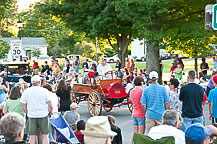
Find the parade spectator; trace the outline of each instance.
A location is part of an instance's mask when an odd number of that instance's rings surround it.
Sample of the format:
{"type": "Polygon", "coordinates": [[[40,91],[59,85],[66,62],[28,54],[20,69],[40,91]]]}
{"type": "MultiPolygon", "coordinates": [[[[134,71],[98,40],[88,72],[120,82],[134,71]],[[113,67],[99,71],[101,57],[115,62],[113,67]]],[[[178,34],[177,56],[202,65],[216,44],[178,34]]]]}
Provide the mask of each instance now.
{"type": "Polygon", "coordinates": [[[130,59],[130,62],[129,73],[134,71],[135,67],[134,60],[132,59],[130,59]]]}
{"type": "Polygon", "coordinates": [[[53,60],[55,61],[55,65],[56,63],[59,68],[59,64],[58,60],[53,60]]]}
{"type": "Polygon", "coordinates": [[[167,91],[165,87],[158,84],[157,82],[158,78],[158,74],[156,71],[152,71],[151,73],[150,71],[149,77],[151,81],[151,85],[143,90],[143,93],[141,99],[142,106],[144,111],[146,115],[146,128],[145,133],[148,133],[152,127],[156,126],[161,124],[162,120],[162,115],[164,112],[164,111],[169,109],[169,96],[167,91]]]}
{"type": "Polygon", "coordinates": [[[185,136],[184,132],[178,129],[179,123],[179,113],[173,110],[168,110],[164,112],[162,119],[162,124],[158,126],[152,127],[148,135],[150,137],[153,139],[159,139],[163,137],[172,136],[175,138],[175,144],[185,144],[185,136]]]}
{"type": "Polygon", "coordinates": [[[7,81],[6,85],[7,83],[7,87],[4,85],[2,85],[3,81],[3,79],[4,78],[0,77],[0,104],[5,101],[7,97],[5,92],[9,92],[10,86],[9,88],[9,84],[7,81]]]}
{"type": "Polygon", "coordinates": [[[33,60],[33,75],[38,75],[38,67],[39,69],[38,62],[37,61],[33,60]]]}
{"type": "Polygon", "coordinates": [[[69,64],[73,65],[73,57],[71,56],[69,56],[69,64]]]}
{"type": "Polygon", "coordinates": [[[178,54],[175,54],[174,59],[175,57],[174,62],[178,63],[176,62],[178,62],[178,58],[179,58],[178,54]]]}
{"type": "Polygon", "coordinates": [[[56,79],[61,70],[60,69],[57,64],[54,64],[53,69],[53,74],[54,72],[56,79]]]}
{"type": "MultiPolygon", "coordinates": [[[[20,88],[21,94],[28,88],[29,88],[28,83],[23,80],[24,79],[19,79],[19,82],[14,85],[17,86],[20,88]]],[[[20,98],[20,97],[19,96],[19,98],[20,98]]]]}
{"type": "Polygon", "coordinates": [[[201,62],[200,68],[203,74],[206,75],[207,75],[207,71],[209,68],[208,63],[206,63],[206,60],[203,56],[202,60],[202,64],[201,62]]]}
{"type": "Polygon", "coordinates": [[[211,90],[215,88],[215,87],[213,83],[212,77],[216,75],[217,73],[217,71],[212,71],[212,75],[210,79],[206,88],[206,95],[209,96],[210,89],[211,90]]]}
{"type": "Polygon", "coordinates": [[[129,73],[129,69],[131,62],[130,64],[129,58],[125,58],[125,68],[126,68],[128,73],[129,73]]]}
{"type": "Polygon", "coordinates": [[[57,88],[56,94],[59,98],[60,96],[60,110],[62,113],[62,114],[66,111],[70,110],[71,101],[70,96],[71,86],[67,86],[65,80],[60,80],[60,81],[57,88]]]}
{"type": "Polygon", "coordinates": [[[78,103],[72,103],[70,106],[70,111],[66,111],[64,114],[64,116],[63,116],[69,125],[72,130],[75,131],[77,128],[77,123],[80,119],[80,115],[77,111],[79,107],[77,104],[78,103]]]}
{"type": "Polygon", "coordinates": [[[99,74],[101,76],[106,79],[111,79],[112,77],[111,72],[113,71],[110,65],[108,63],[107,65],[107,60],[103,58],[102,58],[101,62],[97,67],[97,71],[99,74]]]}
{"type": "Polygon", "coordinates": [[[188,127],[192,124],[196,123],[200,123],[203,124],[203,118],[202,113],[203,109],[202,108],[202,104],[204,97],[204,92],[203,87],[195,83],[196,73],[194,70],[190,70],[188,73],[189,84],[187,84],[181,87],[179,98],[179,100],[183,102],[182,109],[183,125],[182,123],[181,130],[185,131],[187,127],[188,127]]]}
{"type": "Polygon", "coordinates": [[[141,77],[137,76],[134,80],[134,82],[135,88],[130,91],[130,97],[132,101],[133,107],[132,117],[131,117],[133,124],[134,133],[137,133],[144,134],[145,130],[145,112],[143,110],[142,105],[140,101],[141,101],[141,97],[143,92],[142,86],[143,80],[141,77]]]}
{"type": "Polygon", "coordinates": [[[181,58],[178,58],[178,63],[181,67],[183,71],[184,69],[184,64],[181,58]]]}
{"type": "Polygon", "coordinates": [[[111,127],[109,123],[108,118],[107,116],[96,116],[89,118],[87,122],[85,130],[83,132],[84,136],[84,140],[85,144],[110,144],[111,142],[111,137],[118,135],[116,133],[111,130],[111,127]]]}
{"type": "Polygon", "coordinates": [[[41,75],[45,72],[46,72],[45,66],[43,65],[41,65],[41,75]]]}
{"type": "Polygon", "coordinates": [[[45,69],[47,74],[50,75],[50,69],[47,61],[45,61],[45,69]]]}
{"type": "Polygon", "coordinates": [[[69,73],[74,73],[75,71],[75,70],[72,64],[69,64],[69,73]]]}
{"type": "Polygon", "coordinates": [[[49,94],[48,90],[44,88],[40,87],[41,78],[37,75],[36,75],[31,78],[32,87],[26,89],[22,95],[20,100],[22,104],[22,107],[24,111],[27,115],[29,119],[28,120],[27,124],[26,131],[30,136],[30,143],[36,143],[37,139],[37,135],[39,134],[39,130],[40,131],[43,144],[44,143],[49,143],[48,133],[50,132],[50,126],[49,113],[52,113],[52,105],[49,94]]]}
{"type": "Polygon", "coordinates": [[[66,56],[65,59],[62,64],[63,68],[63,75],[65,76],[67,72],[67,68],[68,60],[66,56]]]}
{"type": "Polygon", "coordinates": [[[216,71],[217,69],[217,56],[213,57],[213,59],[214,63],[215,61],[213,69],[214,70],[216,71]]]}
{"type": "Polygon", "coordinates": [[[57,93],[53,93],[53,90],[51,85],[49,84],[44,84],[43,87],[44,88],[48,90],[49,91],[49,95],[51,100],[52,106],[53,108],[51,117],[53,117],[57,116],[58,110],[58,98],[56,94],[57,93]]]}
{"type": "Polygon", "coordinates": [[[201,124],[199,123],[195,123],[197,124],[193,124],[188,127],[185,132],[185,136],[186,144],[209,144],[213,143],[209,140],[211,140],[209,136],[216,135],[217,135],[217,128],[212,125],[209,125],[205,127],[201,124]]]}
{"type": "Polygon", "coordinates": [[[80,63],[79,56],[76,56],[75,65],[75,72],[78,73],[79,73],[79,67],[80,63]]]}
{"type": "Polygon", "coordinates": [[[126,83],[132,83],[134,79],[134,75],[133,72],[130,72],[128,78],[127,76],[127,80],[128,82],[126,83]]]}
{"type": "Polygon", "coordinates": [[[6,102],[4,106],[3,113],[5,114],[13,112],[17,113],[24,117],[25,115],[25,113],[22,108],[22,103],[20,101],[21,93],[21,89],[17,86],[15,87],[13,87],[10,92],[9,98],[6,102]]]}
{"type": "Polygon", "coordinates": [[[77,128],[75,132],[74,133],[80,143],[84,143],[84,134],[80,131],[84,131],[85,129],[85,124],[86,124],[84,120],[81,120],[77,122],[77,128]]]}
{"type": "Polygon", "coordinates": [[[87,58],[85,62],[84,61],[82,68],[83,66],[84,72],[89,72],[90,71],[90,67],[89,60],[87,58]]]}
{"type": "Polygon", "coordinates": [[[168,92],[169,93],[170,92],[170,88],[167,82],[168,81],[163,81],[163,85],[166,89],[168,92]]]}
{"type": "Polygon", "coordinates": [[[97,62],[95,58],[94,58],[92,62],[92,66],[96,69],[94,70],[97,71],[98,62],[97,62]]]}
{"type": "Polygon", "coordinates": [[[174,71],[176,80],[177,79],[178,79],[180,84],[182,84],[183,83],[182,78],[182,68],[180,64],[178,64],[176,69],[174,71]]]}
{"type": "Polygon", "coordinates": [[[211,90],[208,97],[209,105],[209,119],[212,120],[212,123],[217,123],[217,110],[216,112],[217,106],[217,96],[216,98],[217,92],[217,76],[216,74],[213,78],[212,76],[213,83],[215,87],[215,88],[211,90]]]}
{"type": "Polygon", "coordinates": [[[116,63],[115,69],[116,67],[116,74],[118,78],[120,76],[121,64],[120,60],[118,59],[116,63]]]}
{"type": "Polygon", "coordinates": [[[174,71],[177,67],[177,62],[173,62],[171,68],[170,67],[171,77],[174,78],[175,78],[175,74],[174,71]]]}
{"type": "Polygon", "coordinates": [[[174,78],[175,79],[171,79],[170,82],[170,86],[169,84],[170,88],[170,93],[169,91],[170,95],[169,93],[170,99],[170,109],[173,110],[174,110],[178,112],[180,111],[180,103],[178,91],[179,82],[178,80],[174,78]]]}
{"type": "Polygon", "coordinates": [[[1,132],[4,136],[5,140],[5,144],[25,144],[25,142],[23,140],[24,133],[25,121],[24,117],[23,117],[17,113],[9,113],[7,114],[1,118],[0,123],[0,130],[1,132]]]}
{"type": "Polygon", "coordinates": [[[111,127],[111,130],[117,133],[117,135],[113,137],[112,142],[111,140],[111,144],[122,144],[122,138],[121,129],[117,126],[115,121],[115,117],[111,115],[108,115],[108,119],[111,127]]]}

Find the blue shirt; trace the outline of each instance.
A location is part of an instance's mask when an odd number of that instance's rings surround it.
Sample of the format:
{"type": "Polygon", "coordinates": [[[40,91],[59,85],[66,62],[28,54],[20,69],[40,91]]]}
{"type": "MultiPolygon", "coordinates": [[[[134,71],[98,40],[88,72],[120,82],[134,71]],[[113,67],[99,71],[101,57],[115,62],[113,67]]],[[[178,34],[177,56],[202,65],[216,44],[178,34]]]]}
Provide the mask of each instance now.
{"type": "Polygon", "coordinates": [[[216,69],[217,67],[217,60],[214,64],[213,70],[214,69],[216,69]]]}
{"type": "Polygon", "coordinates": [[[78,63],[79,59],[76,59],[75,64],[75,66],[78,66],[78,63]]]}
{"type": "Polygon", "coordinates": [[[146,117],[148,118],[160,120],[162,119],[162,114],[164,113],[165,109],[165,103],[169,102],[170,100],[168,93],[165,87],[160,85],[156,83],[154,83],[147,87],[143,90],[143,93],[141,99],[141,103],[146,105],[146,117]]]}
{"type": "Polygon", "coordinates": [[[213,103],[212,108],[212,117],[217,118],[217,109],[216,111],[217,107],[217,96],[216,98],[217,94],[217,88],[214,88],[214,89],[210,91],[208,98],[208,101],[213,103]]]}

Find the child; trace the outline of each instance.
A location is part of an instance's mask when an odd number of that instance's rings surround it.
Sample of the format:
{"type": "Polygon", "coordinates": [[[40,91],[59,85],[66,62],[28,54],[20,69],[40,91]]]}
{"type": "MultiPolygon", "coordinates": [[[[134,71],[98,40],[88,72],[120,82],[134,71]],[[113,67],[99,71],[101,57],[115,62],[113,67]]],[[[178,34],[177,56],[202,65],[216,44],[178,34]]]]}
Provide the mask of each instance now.
{"type": "Polygon", "coordinates": [[[217,75],[215,75],[214,77],[213,75],[212,81],[213,79],[213,83],[215,87],[215,88],[211,90],[208,97],[209,105],[209,119],[212,120],[212,123],[217,123],[217,110],[216,112],[217,106],[217,97],[216,99],[217,91],[217,75]]]}
{"type": "Polygon", "coordinates": [[[77,129],[74,133],[80,143],[84,143],[84,136],[81,131],[81,130],[85,130],[85,121],[83,120],[81,120],[77,122],[77,129]]]}
{"type": "Polygon", "coordinates": [[[169,93],[170,99],[170,109],[172,110],[176,110],[178,113],[180,108],[179,94],[177,92],[178,90],[177,89],[179,85],[179,81],[176,79],[174,78],[170,80],[170,86],[169,84],[170,88],[170,93],[169,91],[170,95],[169,93]]]}
{"type": "Polygon", "coordinates": [[[89,77],[91,82],[91,86],[96,86],[94,85],[95,75],[94,77],[95,71],[94,72],[95,68],[92,66],[90,69],[89,73],[88,71],[88,75],[89,77]]]}

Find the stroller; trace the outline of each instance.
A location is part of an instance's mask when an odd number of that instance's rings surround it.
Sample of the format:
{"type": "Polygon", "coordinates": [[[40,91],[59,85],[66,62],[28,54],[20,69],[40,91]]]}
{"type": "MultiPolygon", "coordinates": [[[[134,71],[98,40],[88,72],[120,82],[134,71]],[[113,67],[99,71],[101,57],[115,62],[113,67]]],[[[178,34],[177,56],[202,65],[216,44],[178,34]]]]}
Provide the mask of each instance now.
{"type": "Polygon", "coordinates": [[[61,115],[57,118],[51,118],[50,121],[52,129],[52,134],[53,132],[56,140],[56,142],[65,143],[69,143],[73,144],[75,143],[79,143],[78,139],[76,137],[65,120],[61,115]]]}

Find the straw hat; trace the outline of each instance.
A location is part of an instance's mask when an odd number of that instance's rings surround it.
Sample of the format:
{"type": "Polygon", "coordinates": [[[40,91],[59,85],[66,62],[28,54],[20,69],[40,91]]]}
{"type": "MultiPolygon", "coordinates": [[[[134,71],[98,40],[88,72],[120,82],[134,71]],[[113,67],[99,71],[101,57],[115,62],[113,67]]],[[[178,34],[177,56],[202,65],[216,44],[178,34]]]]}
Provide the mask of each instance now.
{"type": "Polygon", "coordinates": [[[96,116],[89,118],[87,122],[86,128],[83,132],[83,134],[87,136],[101,137],[108,138],[106,137],[111,137],[117,135],[115,132],[111,131],[111,127],[109,123],[108,118],[107,116],[96,116]]]}

